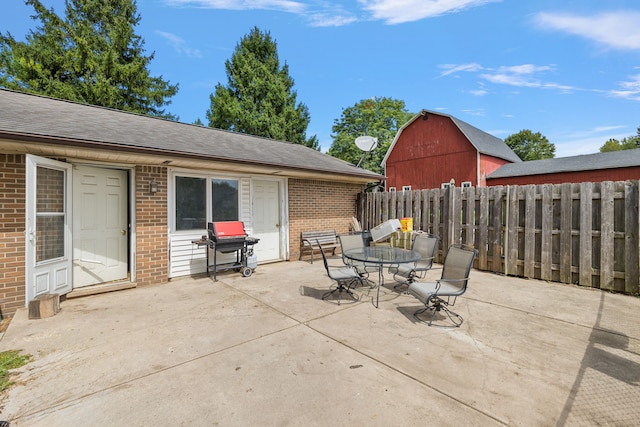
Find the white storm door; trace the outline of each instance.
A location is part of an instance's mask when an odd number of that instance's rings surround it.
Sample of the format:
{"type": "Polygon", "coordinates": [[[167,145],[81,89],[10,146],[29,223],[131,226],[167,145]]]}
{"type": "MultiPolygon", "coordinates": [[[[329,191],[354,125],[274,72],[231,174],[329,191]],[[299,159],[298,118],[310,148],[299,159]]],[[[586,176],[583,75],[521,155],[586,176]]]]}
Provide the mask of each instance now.
{"type": "Polygon", "coordinates": [[[280,245],[280,223],[281,219],[280,210],[280,202],[279,181],[266,181],[253,180],[253,226],[254,236],[260,239],[259,243],[254,248],[259,262],[280,260],[281,256],[280,245]]]}
{"type": "Polygon", "coordinates": [[[73,233],[73,284],[74,288],[118,280],[126,280],[128,269],[128,216],[127,197],[128,175],[127,171],[85,166],[75,166],[73,184],[73,208],[74,212],[73,233]]]}
{"type": "Polygon", "coordinates": [[[48,293],[66,294],[72,290],[71,243],[71,207],[70,203],[71,187],[71,164],[56,161],[27,154],[26,159],[26,295],[26,303],[40,295],[48,293]]]}

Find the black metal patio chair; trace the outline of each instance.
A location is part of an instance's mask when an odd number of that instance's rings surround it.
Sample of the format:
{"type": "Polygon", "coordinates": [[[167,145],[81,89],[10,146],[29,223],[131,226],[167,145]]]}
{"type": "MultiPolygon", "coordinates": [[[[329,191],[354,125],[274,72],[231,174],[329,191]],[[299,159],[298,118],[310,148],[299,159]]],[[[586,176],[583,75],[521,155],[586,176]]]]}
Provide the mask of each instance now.
{"type": "Polygon", "coordinates": [[[414,282],[409,285],[408,293],[414,296],[426,306],[413,314],[419,320],[423,320],[418,316],[427,311],[432,311],[431,317],[428,321],[428,325],[431,326],[436,313],[442,311],[447,314],[448,318],[458,327],[463,323],[463,318],[458,314],[450,310],[449,307],[454,306],[458,296],[462,295],[466,292],[468,284],[470,272],[475,258],[477,254],[477,250],[458,246],[451,246],[448,251],[444,263],[441,278],[434,282],[414,282]]]}
{"type": "Polygon", "coordinates": [[[422,257],[416,264],[402,264],[389,267],[389,273],[393,275],[394,280],[399,283],[393,288],[397,288],[403,285],[408,285],[419,279],[424,279],[427,272],[433,268],[433,263],[439,239],[436,235],[422,233],[416,235],[412,243],[412,250],[419,252],[422,257]]]}
{"type": "MultiPolygon", "coordinates": [[[[358,296],[351,291],[351,286],[355,283],[364,284],[363,279],[355,268],[351,266],[347,266],[343,265],[339,266],[330,266],[328,262],[327,257],[323,250],[320,250],[327,274],[336,284],[335,288],[323,294],[322,299],[325,300],[331,296],[338,295],[337,303],[340,304],[342,294],[346,294],[354,303],[359,300],[358,296]]],[[[320,246],[319,242],[316,243],[320,246]]]]}

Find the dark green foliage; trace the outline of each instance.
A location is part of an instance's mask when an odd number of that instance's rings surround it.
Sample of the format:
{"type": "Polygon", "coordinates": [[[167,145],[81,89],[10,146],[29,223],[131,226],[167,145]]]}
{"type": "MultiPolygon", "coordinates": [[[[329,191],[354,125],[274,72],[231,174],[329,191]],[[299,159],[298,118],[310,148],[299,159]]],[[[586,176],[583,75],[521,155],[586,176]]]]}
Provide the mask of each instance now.
{"type": "Polygon", "coordinates": [[[534,133],[530,130],[522,130],[519,132],[509,136],[504,141],[515,153],[521,160],[525,161],[546,159],[555,158],[555,145],[549,142],[548,139],[539,132],[534,133]]]}
{"type": "Polygon", "coordinates": [[[381,164],[387,151],[397,132],[414,114],[407,111],[404,101],[383,97],[378,97],[371,99],[361,100],[353,106],[344,109],[340,118],[335,120],[332,129],[333,142],[327,153],[357,166],[364,152],[357,148],[354,142],[357,137],[367,135],[378,139],[378,147],[367,155],[362,167],[375,172],[383,173],[381,164]]]}
{"type": "Polygon", "coordinates": [[[301,103],[296,104],[297,93],[293,90],[294,82],[288,73],[288,66],[286,62],[281,68],[277,51],[277,45],[268,32],[264,33],[255,27],[238,44],[230,60],[225,61],[225,65],[228,82],[226,87],[218,83],[215,89],[215,93],[210,95],[211,107],[206,113],[211,127],[259,136],[306,145],[316,150],[320,147],[316,136],[307,139],[306,132],[310,118],[307,106],[301,103]]]}
{"type": "Polygon", "coordinates": [[[140,20],[135,0],[116,0],[104,1],[82,0],[65,0],[65,15],[63,19],[51,9],[46,9],[39,0],[26,0],[25,3],[32,6],[36,13],[32,18],[41,22],[35,31],[31,29],[24,42],[15,40],[10,33],[0,34],[0,86],[11,89],[154,116],[177,119],[162,108],[170,103],[168,99],[177,93],[178,87],[150,74],[147,68],[154,55],[144,56],[143,40],[133,32],[140,20]]]}

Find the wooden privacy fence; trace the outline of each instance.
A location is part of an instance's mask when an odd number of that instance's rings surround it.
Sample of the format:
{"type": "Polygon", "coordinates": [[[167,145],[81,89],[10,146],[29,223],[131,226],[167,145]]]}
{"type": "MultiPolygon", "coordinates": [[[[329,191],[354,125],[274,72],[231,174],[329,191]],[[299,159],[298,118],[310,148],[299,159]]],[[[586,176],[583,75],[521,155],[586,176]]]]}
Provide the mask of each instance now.
{"type": "Polygon", "coordinates": [[[448,247],[453,244],[471,245],[479,251],[475,264],[477,269],[510,275],[567,283],[632,294],[639,294],[640,241],[638,235],[640,219],[639,210],[639,181],[621,181],[613,182],[455,188],[383,193],[361,193],[358,202],[358,215],[365,231],[389,219],[412,217],[414,229],[436,234],[441,238],[436,260],[442,261],[448,247]]]}

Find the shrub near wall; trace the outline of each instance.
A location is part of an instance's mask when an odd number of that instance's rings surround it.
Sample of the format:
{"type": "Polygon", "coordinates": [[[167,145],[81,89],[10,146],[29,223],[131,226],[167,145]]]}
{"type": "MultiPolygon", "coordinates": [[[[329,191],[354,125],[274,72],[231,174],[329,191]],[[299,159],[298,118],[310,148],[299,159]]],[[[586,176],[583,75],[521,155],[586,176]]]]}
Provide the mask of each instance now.
{"type": "Polygon", "coordinates": [[[25,160],[25,155],[0,154],[0,252],[2,256],[0,260],[0,318],[12,317],[17,309],[25,306],[25,237],[24,233],[25,227],[25,187],[26,183],[25,160]]]}
{"type": "Polygon", "coordinates": [[[352,217],[356,216],[356,203],[357,195],[364,189],[361,184],[341,183],[318,180],[290,179],[288,184],[289,206],[290,256],[293,261],[299,258],[300,234],[303,231],[336,230],[338,234],[349,232],[349,225],[352,217]]]}

